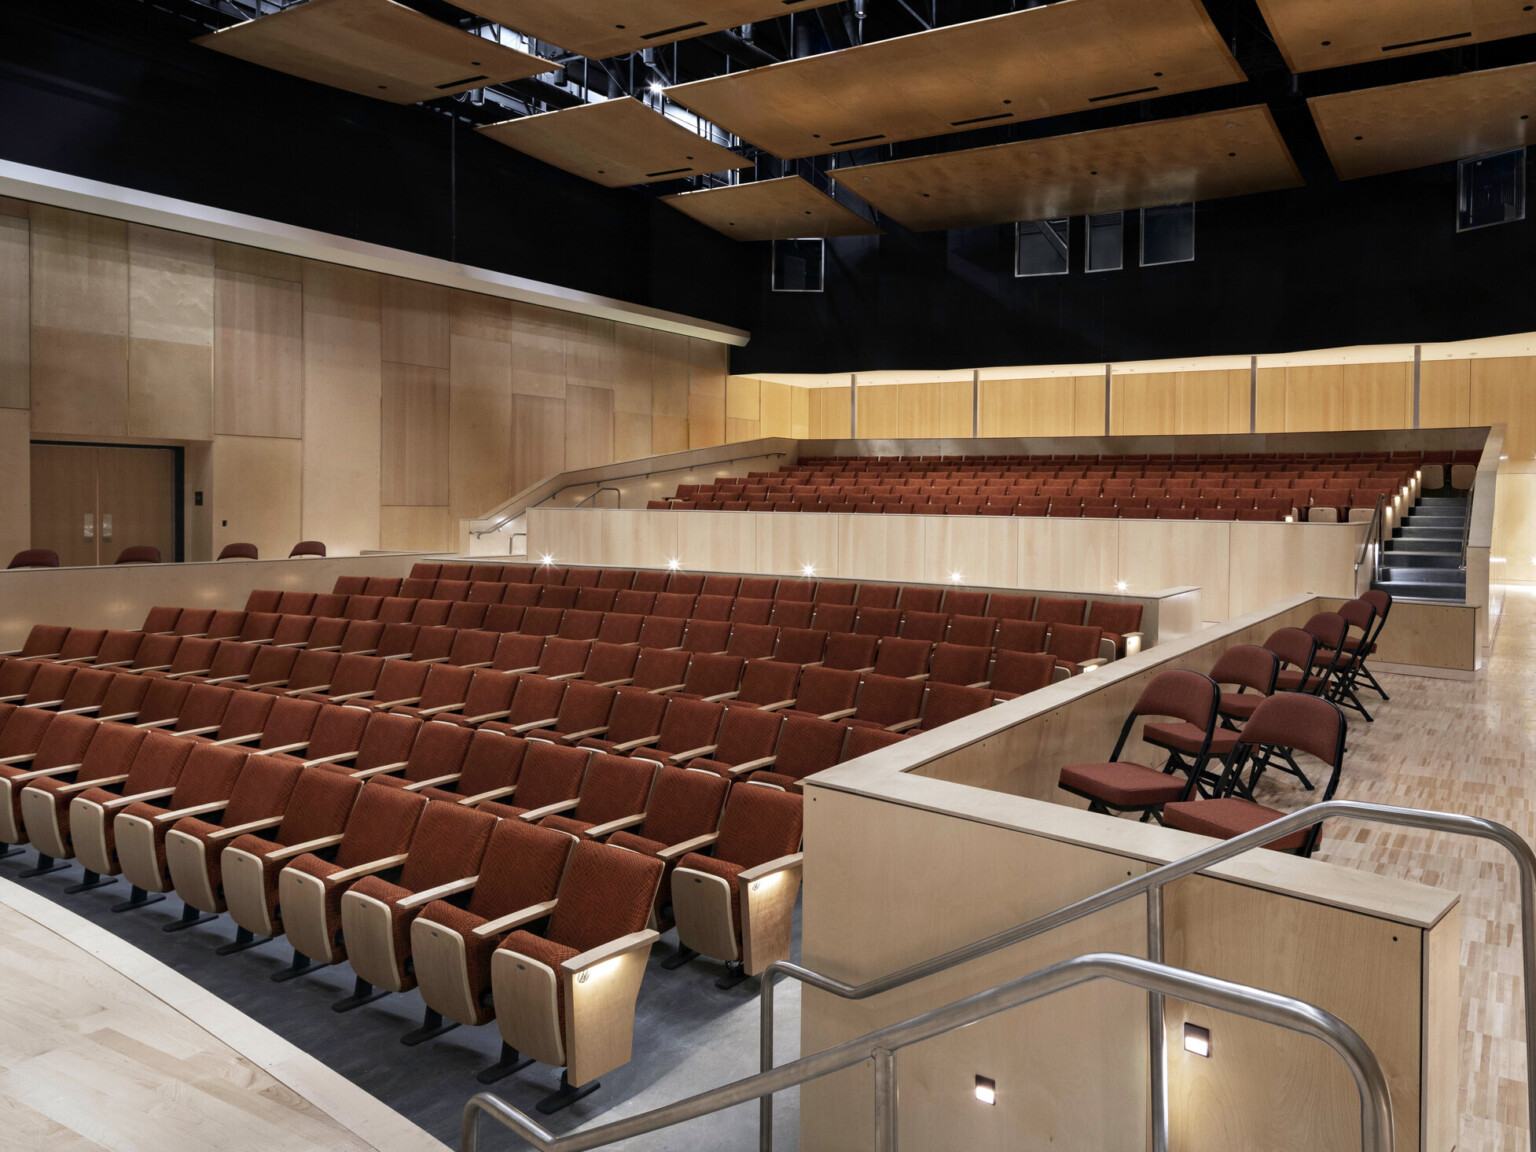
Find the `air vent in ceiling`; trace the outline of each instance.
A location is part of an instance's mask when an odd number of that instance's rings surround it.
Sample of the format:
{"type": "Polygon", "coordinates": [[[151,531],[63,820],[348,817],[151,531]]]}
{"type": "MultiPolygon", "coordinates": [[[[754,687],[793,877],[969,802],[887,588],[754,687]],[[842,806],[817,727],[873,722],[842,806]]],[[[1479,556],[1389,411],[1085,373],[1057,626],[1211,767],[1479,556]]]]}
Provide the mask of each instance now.
{"type": "Polygon", "coordinates": [[[643,35],[640,39],[647,40],[667,36],[705,26],[706,22],[702,20],[656,31],[643,35]]]}
{"type": "Polygon", "coordinates": [[[1151,86],[1142,88],[1101,95],[1090,98],[1089,103],[1099,102],[1154,92],[1159,90],[1159,86],[1151,86]]]}
{"type": "Polygon", "coordinates": [[[994,121],[1013,117],[1013,113],[1001,113],[964,119],[951,122],[951,126],[958,127],[994,121]]]}
{"type": "Polygon", "coordinates": [[[1473,35],[1469,30],[1460,33],[1438,37],[1423,39],[1415,41],[1383,46],[1381,50],[1387,52],[1403,49],[1421,47],[1427,45],[1469,38],[1473,35]]]}
{"type": "Polygon", "coordinates": [[[487,75],[475,75],[435,86],[439,90],[444,90],[461,86],[467,84],[488,79],[487,75]]]}
{"type": "Polygon", "coordinates": [[[871,142],[885,138],[885,134],[876,134],[854,138],[850,138],[831,142],[827,147],[839,147],[856,144],[871,142]]]}

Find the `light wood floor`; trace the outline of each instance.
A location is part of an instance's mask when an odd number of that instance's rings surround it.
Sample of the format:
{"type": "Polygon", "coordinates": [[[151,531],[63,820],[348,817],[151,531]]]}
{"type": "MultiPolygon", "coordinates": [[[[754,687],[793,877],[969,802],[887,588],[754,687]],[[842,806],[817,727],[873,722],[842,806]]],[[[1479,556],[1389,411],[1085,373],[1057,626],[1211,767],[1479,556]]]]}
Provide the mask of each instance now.
{"type": "Polygon", "coordinates": [[[448,1152],[443,1145],[349,1082],[139,950],[17,885],[0,880],[0,1150],[163,1152],[266,1149],[341,1152],[448,1152]]]}
{"type": "MultiPolygon", "coordinates": [[[[1509,587],[1485,675],[1474,682],[1400,676],[1380,677],[1392,700],[1377,707],[1374,694],[1363,695],[1377,722],[1369,725],[1350,712],[1350,732],[1339,798],[1458,812],[1502,822],[1536,844],[1536,780],[1525,775],[1536,768],[1536,589],[1509,587]]],[[[1508,854],[1489,842],[1370,824],[1330,821],[1318,858],[1458,891],[1462,896],[1461,1126],[1458,1152],[1525,1152],[1529,1147],[1525,1098],[1524,1024],[1521,1015],[1518,880],[1508,854]]],[[[1286,810],[1303,806],[1309,798],[1289,777],[1265,778],[1259,799],[1286,810]]]]}

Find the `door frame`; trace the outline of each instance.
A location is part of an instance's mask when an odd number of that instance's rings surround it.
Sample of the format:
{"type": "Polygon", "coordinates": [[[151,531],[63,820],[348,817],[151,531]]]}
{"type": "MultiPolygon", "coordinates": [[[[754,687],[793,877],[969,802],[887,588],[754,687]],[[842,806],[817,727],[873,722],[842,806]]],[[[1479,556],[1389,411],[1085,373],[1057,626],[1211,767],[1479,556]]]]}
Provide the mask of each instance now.
{"type": "Polygon", "coordinates": [[[185,519],[185,447],[178,445],[54,439],[30,439],[29,445],[40,445],[97,448],[150,449],[173,452],[174,468],[174,516],[175,538],[173,562],[184,563],[186,526],[185,519]]]}

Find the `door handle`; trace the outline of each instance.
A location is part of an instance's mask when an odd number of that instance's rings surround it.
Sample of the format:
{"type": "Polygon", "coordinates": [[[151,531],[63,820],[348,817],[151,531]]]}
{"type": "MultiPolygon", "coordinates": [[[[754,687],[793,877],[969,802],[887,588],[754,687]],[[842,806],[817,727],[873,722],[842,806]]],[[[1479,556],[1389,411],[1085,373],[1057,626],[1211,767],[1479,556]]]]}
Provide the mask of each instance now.
{"type": "Polygon", "coordinates": [[[94,539],[94,514],[90,513],[84,514],[83,531],[83,539],[88,541],[94,539]]]}
{"type": "Polygon", "coordinates": [[[106,513],[101,516],[102,537],[103,541],[110,542],[113,536],[112,527],[112,514],[106,513]]]}

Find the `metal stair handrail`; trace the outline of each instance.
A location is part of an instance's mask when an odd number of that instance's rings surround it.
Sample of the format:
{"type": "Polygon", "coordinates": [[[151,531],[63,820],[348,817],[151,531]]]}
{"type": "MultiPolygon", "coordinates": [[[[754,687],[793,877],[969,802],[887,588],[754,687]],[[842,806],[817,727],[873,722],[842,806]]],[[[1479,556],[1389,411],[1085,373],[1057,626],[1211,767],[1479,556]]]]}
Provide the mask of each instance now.
{"type": "MultiPolygon", "coordinates": [[[[1527,1063],[1532,1072],[1526,1080],[1530,1115],[1536,1118],[1536,853],[1518,833],[1504,825],[1478,817],[1352,801],[1331,800],[1315,804],[1243,834],[1198,851],[1027,922],[856,986],[785,960],[763,970],[760,993],[761,1030],[760,1051],[762,1073],[773,1068],[774,977],[784,975],[843,999],[861,1000],[977,959],[1143,894],[1148,897],[1148,956],[1157,963],[1163,959],[1162,892],[1166,884],[1310,827],[1329,817],[1347,817],[1489,839],[1505,847],[1515,859],[1520,877],[1522,967],[1527,1063]]],[[[1166,1059],[1162,996],[1154,991],[1149,994],[1152,1052],[1153,1152],[1167,1152],[1166,1059]]],[[[772,1152],[772,1100],[764,1100],[760,1115],[760,1152],[772,1152]]]]}
{"type": "Polygon", "coordinates": [[[671,1126],[759,1098],[771,1105],[772,1094],[871,1060],[874,1065],[874,1152],[895,1152],[898,1114],[896,1054],[898,1050],[1022,1005],[1101,978],[1140,988],[1157,997],[1169,996],[1269,1023],[1321,1040],[1335,1051],[1349,1068],[1360,1096],[1361,1152],[1394,1152],[1393,1115],[1388,1083],[1375,1053],[1349,1025],[1330,1013],[1293,998],[1139,958],[1113,953],[1089,953],[1070,959],[793,1062],[622,1120],[557,1136],[494,1094],[481,1092],[466,1102],[461,1121],[461,1152],[479,1152],[479,1117],[483,1112],[543,1152],[580,1152],[671,1126]]]}

